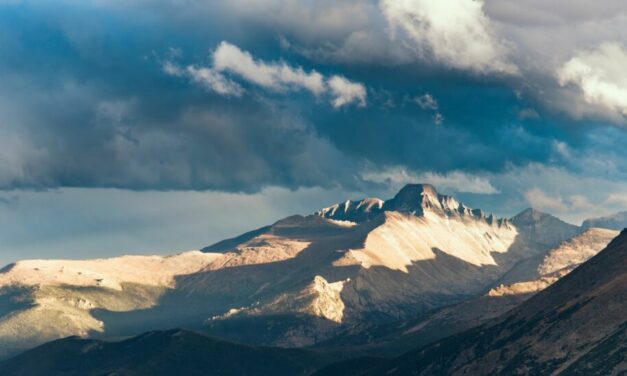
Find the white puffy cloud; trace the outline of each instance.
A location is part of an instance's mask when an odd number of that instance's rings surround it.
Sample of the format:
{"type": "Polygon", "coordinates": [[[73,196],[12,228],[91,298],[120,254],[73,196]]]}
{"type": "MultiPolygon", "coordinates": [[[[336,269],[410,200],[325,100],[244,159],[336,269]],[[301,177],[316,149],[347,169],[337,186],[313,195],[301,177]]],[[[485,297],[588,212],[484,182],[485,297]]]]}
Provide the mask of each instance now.
{"type": "Polygon", "coordinates": [[[352,82],[342,76],[335,75],[330,77],[327,82],[333,97],[332,103],[333,107],[338,108],[352,103],[356,103],[362,107],[366,105],[366,89],[363,84],[352,82]]]}
{"type": "Polygon", "coordinates": [[[226,77],[214,69],[201,67],[189,66],[182,68],[171,62],[167,61],[163,64],[163,70],[168,74],[181,77],[186,76],[192,81],[197,83],[209,90],[225,96],[233,96],[238,97],[242,95],[244,91],[240,85],[226,77]]]}
{"type": "Polygon", "coordinates": [[[614,115],[627,116],[627,69],[627,50],[621,44],[608,42],[602,44],[594,50],[581,51],[558,69],[557,75],[560,85],[572,84],[578,87],[584,100],[588,103],[602,107],[610,112],[609,116],[614,115]]]}
{"type": "Polygon", "coordinates": [[[193,66],[187,66],[186,71],[193,80],[211,89],[220,94],[226,95],[241,96],[243,92],[241,86],[212,69],[204,68],[197,68],[193,66]]]}
{"type": "Polygon", "coordinates": [[[250,53],[242,50],[236,46],[223,41],[213,53],[213,62],[214,68],[218,71],[227,71],[240,76],[250,82],[263,87],[276,90],[284,90],[288,88],[303,88],[318,96],[325,90],[324,79],[322,75],[316,71],[306,72],[300,67],[295,68],[288,65],[284,62],[268,63],[254,59],[250,53]]]}
{"type": "Polygon", "coordinates": [[[223,41],[212,54],[213,65],[209,67],[197,67],[192,65],[181,67],[170,61],[166,61],[163,65],[164,72],[172,76],[186,77],[208,89],[224,96],[241,96],[245,90],[237,83],[229,78],[225,74],[234,75],[252,84],[274,91],[280,91],[303,89],[308,91],[317,96],[330,95],[332,107],[338,108],[352,104],[356,104],[362,107],[366,106],[367,89],[363,84],[351,81],[342,75],[334,75],[327,78],[314,70],[306,72],[300,67],[293,67],[284,62],[273,62],[269,63],[256,59],[248,52],[242,50],[238,47],[223,41]]]}
{"type": "Polygon", "coordinates": [[[388,22],[393,36],[400,29],[414,44],[415,48],[419,55],[426,56],[431,55],[436,61],[455,68],[470,70],[481,73],[499,72],[511,74],[518,72],[518,68],[506,58],[507,50],[503,42],[497,38],[490,21],[483,10],[483,1],[473,0],[381,0],[380,7],[388,22]]]}

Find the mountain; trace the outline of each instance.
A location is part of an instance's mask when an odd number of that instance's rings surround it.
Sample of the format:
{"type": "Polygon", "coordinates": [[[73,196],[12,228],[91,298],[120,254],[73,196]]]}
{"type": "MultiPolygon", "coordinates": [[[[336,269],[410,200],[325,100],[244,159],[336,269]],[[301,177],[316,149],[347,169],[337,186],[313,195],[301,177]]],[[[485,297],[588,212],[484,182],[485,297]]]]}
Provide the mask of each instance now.
{"type": "Polygon", "coordinates": [[[509,284],[500,284],[487,292],[457,304],[444,307],[414,318],[381,325],[373,324],[350,328],[328,340],[315,345],[326,350],[348,351],[357,351],[363,354],[396,356],[412,348],[418,347],[482,324],[503,314],[520,304],[573,270],[606,247],[611,240],[617,236],[618,232],[612,230],[591,228],[563,242],[549,251],[541,258],[535,257],[517,265],[506,274],[509,284]]]}
{"type": "Polygon", "coordinates": [[[457,375],[501,375],[524,374],[602,375],[623,374],[627,367],[627,231],[623,231],[620,236],[613,240],[605,249],[570,273],[508,313],[486,324],[390,360],[375,359],[371,358],[333,365],[319,373],[323,375],[343,374],[368,375],[432,375],[436,374],[457,375]]]}
{"type": "Polygon", "coordinates": [[[582,228],[586,229],[589,228],[594,227],[611,229],[619,231],[627,227],[627,211],[619,212],[608,216],[588,219],[582,223],[582,228]]]}
{"type": "Polygon", "coordinates": [[[306,375],[325,364],[329,364],[329,359],[323,355],[309,351],[245,346],[214,339],[198,333],[182,330],[169,330],[165,331],[150,332],[120,342],[107,342],[71,337],[51,342],[26,352],[10,360],[0,363],[0,374],[8,376],[64,375],[62,376],[117,375],[242,375],[306,375]]]}
{"type": "Polygon", "coordinates": [[[205,331],[237,342],[291,347],[308,346],[326,341],[348,329],[361,327],[365,323],[380,325],[421,317],[433,311],[483,294],[500,283],[518,280],[509,272],[528,269],[542,260],[548,251],[578,232],[578,228],[551,216],[534,211],[526,211],[510,220],[496,217],[468,207],[451,196],[441,195],[431,185],[413,184],[405,186],[390,200],[367,199],[336,204],[309,216],[292,216],[265,227],[205,248],[172,256],[130,256],[98,260],[30,260],[18,262],[0,270],[0,348],[4,356],[61,337],[76,335],[107,338],[134,335],[147,331],[179,327],[205,331]]]}
{"type": "Polygon", "coordinates": [[[563,240],[568,239],[582,231],[579,227],[565,222],[549,214],[541,212],[534,209],[530,208],[523,211],[512,218],[511,222],[520,232],[525,242],[531,245],[536,244],[540,245],[551,244],[558,244],[563,240]]]}

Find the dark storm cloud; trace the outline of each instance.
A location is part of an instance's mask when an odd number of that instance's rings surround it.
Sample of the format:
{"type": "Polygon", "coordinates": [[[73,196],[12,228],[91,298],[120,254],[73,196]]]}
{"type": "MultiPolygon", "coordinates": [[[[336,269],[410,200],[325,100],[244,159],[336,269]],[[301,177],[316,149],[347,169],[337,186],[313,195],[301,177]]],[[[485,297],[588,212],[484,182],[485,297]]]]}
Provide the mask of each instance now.
{"type": "MultiPolygon", "coordinates": [[[[575,172],[577,164],[555,152],[555,144],[574,154],[593,154],[596,147],[590,140],[591,120],[575,122],[563,111],[565,100],[553,72],[564,60],[528,75],[519,47],[498,58],[500,67],[489,67],[483,58],[470,65],[454,60],[460,56],[447,49],[423,53],[439,35],[437,31],[428,39],[413,39],[400,32],[392,41],[388,34],[391,20],[408,29],[401,18],[382,13],[379,1],[321,1],[313,5],[287,0],[269,5],[261,0],[222,2],[29,2],[0,5],[0,184],[0,188],[109,187],[136,189],[209,189],[253,192],[272,185],[290,188],[317,186],[364,190],[371,183],[362,179],[362,171],[373,165],[381,168],[402,166],[412,171],[486,173],[495,174],[531,163],[556,164],[575,172]],[[225,40],[263,62],[281,64],[330,77],[337,74],[363,84],[367,90],[366,106],[331,107],[328,99],[303,91],[276,92],[256,86],[236,75],[227,76],[244,89],[243,95],[223,96],[163,70],[164,63],[172,61],[181,67],[212,67],[210,55],[225,40]],[[438,108],[424,108],[409,99],[431,94],[438,108]],[[511,74],[514,64],[523,74],[511,74]]],[[[483,43],[499,55],[512,40],[531,45],[535,37],[521,38],[516,25],[526,22],[524,17],[513,22],[514,8],[487,3],[469,25],[486,34],[483,43]]],[[[625,157],[616,151],[611,158],[617,165],[625,157]]],[[[583,12],[562,16],[578,22],[583,12]]]]}
{"type": "Polygon", "coordinates": [[[233,100],[209,93],[162,72],[161,59],[168,58],[169,44],[158,42],[152,32],[160,33],[160,24],[140,18],[139,22],[127,15],[114,13],[94,14],[83,8],[68,6],[72,16],[79,20],[78,24],[68,24],[70,15],[57,13],[45,6],[5,6],[1,11],[3,35],[13,36],[1,42],[0,68],[3,84],[0,95],[3,164],[0,168],[0,185],[4,188],[40,188],[61,186],[114,187],[137,189],[211,189],[243,191],[255,191],[266,185],[281,185],[286,187],[348,185],[357,183],[352,164],[329,141],[319,137],[314,127],[296,111],[299,105],[289,98],[275,103],[251,92],[245,99],[233,100]]]}

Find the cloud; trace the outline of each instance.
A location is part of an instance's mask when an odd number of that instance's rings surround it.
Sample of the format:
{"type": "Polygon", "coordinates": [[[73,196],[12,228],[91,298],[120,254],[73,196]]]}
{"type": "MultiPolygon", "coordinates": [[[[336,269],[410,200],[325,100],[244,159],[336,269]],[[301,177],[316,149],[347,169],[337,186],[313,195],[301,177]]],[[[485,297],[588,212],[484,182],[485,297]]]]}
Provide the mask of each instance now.
{"type": "Polygon", "coordinates": [[[521,110],[520,110],[517,115],[518,119],[523,120],[536,120],[540,118],[539,114],[538,113],[535,109],[531,108],[525,108],[521,110]]]}
{"type": "Polygon", "coordinates": [[[561,197],[557,196],[557,197],[550,196],[542,190],[538,188],[534,188],[525,192],[524,196],[528,203],[534,208],[540,210],[546,210],[559,213],[567,211],[568,208],[561,197]]]}
{"type": "Polygon", "coordinates": [[[428,93],[423,94],[423,95],[415,97],[413,101],[419,106],[423,109],[438,110],[438,103],[433,96],[429,93],[428,93]]]}
{"type": "Polygon", "coordinates": [[[568,146],[565,142],[559,141],[554,141],[553,144],[553,148],[556,154],[561,157],[569,159],[572,158],[572,154],[569,147],[568,146]]]}
{"type": "Polygon", "coordinates": [[[353,159],[342,152],[326,138],[319,135],[312,124],[294,109],[277,106],[270,101],[262,101],[244,97],[236,101],[220,96],[208,97],[183,85],[173,86],[159,69],[131,85],[119,87],[118,96],[111,97],[101,85],[77,85],[71,80],[62,80],[62,86],[52,93],[38,81],[19,81],[20,91],[9,90],[14,84],[8,79],[0,94],[0,190],[23,189],[44,189],[60,187],[111,187],[138,190],[219,190],[233,192],[255,192],[268,186],[278,186],[291,188],[321,186],[349,186],[359,184],[353,159]]]}
{"type": "Polygon", "coordinates": [[[436,112],[432,117],[433,123],[437,125],[441,125],[444,121],[444,117],[441,113],[437,112],[439,107],[437,100],[428,92],[420,96],[416,96],[412,101],[418,105],[421,108],[425,110],[431,110],[436,112]]]}
{"type": "Polygon", "coordinates": [[[564,199],[560,196],[552,196],[548,194],[541,189],[536,187],[525,192],[524,196],[527,201],[533,208],[558,214],[567,213],[585,213],[589,216],[598,211],[599,207],[591,202],[589,198],[579,194],[573,194],[564,199]]]}
{"type": "Polygon", "coordinates": [[[416,173],[411,172],[402,167],[395,167],[389,169],[377,171],[367,171],[361,174],[364,180],[380,183],[384,183],[398,187],[410,183],[426,183],[433,184],[436,188],[446,190],[451,190],[462,193],[489,194],[495,194],[500,192],[490,183],[489,179],[459,171],[453,171],[445,173],[428,172],[416,173]]]}
{"type": "Polygon", "coordinates": [[[616,192],[609,194],[605,202],[606,205],[611,206],[622,208],[627,208],[627,192],[616,192]]]}
{"type": "Polygon", "coordinates": [[[570,206],[571,210],[575,211],[584,212],[593,212],[597,209],[597,205],[593,204],[588,198],[582,195],[577,194],[569,196],[568,201],[570,202],[570,206]]]}
{"type": "Polygon", "coordinates": [[[421,56],[430,56],[438,62],[445,64],[451,67],[482,73],[491,73],[495,72],[513,74],[518,72],[518,68],[508,60],[506,56],[507,50],[504,43],[497,38],[490,20],[483,11],[483,1],[465,0],[381,0],[380,7],[390,26],[393,37],[400,30],[413,42],[417,53],[421,56]]]}
{"type": "Polygon", "coordinates": [[[444,116],[440,113],[436,113],[433,117],[433,121],[435,125],[441,125],[444,121],[444,116]]]}
{"type": "Polygon", "coordinates": [[[608,42],[602,44],[593,50],[581,51],[558,69],[557,75],[560,85],[572,84],[578,87],[586,102],[592,104],[600,106],[614,114],[627,116],[627,69],[627,50],[621,44],[608,42]]]}
{"type": "Polygon", "coordinates": [[[329,88],[333,96],[332,105],[337,108],[353,103],[357,103],[358,105],[363,107],[366,106],[366,90],[363,84],[351,82],[342,76],[334,75],[328,79],[329,88]]]}
{"type": "Polygon", "coordinates": [[[214,69],[206,68],[198,68],[194,66],[187,66],[186,68],[182,68],[167,60],[163,65],[164,72],[170,75],[182,77],[183,76],[189,77],[192,81],[197,83],[209,90],[225,96],[233,96],[238,97],[242,95],[244,91],[240,85],[227,78],[219,72],[214,69]]]}
{"type": "Polygon", "coordinates": [[[325,91],[324,77],[316,71],[306,72],[300,67],[293,68],[284,62],[272,63],[266,63],[259,60],[255,60],[249,52],[243,51],[236,46],[223,41],[221,42],[212,55],[214,69],[218,71],[227,71],[235,74],[254,84],[270,89],[281,91],[292,88],[300,88],[305,89],[316,95],[319,95],[325,91]]]}
{"type": "Polygon", "coordinates": [[[367,90],[363,84],[351,81],[344,76],[334,75],[327,78],[315,71],[306,72],[300,67],[293,67],[284,62],[276,62],[268,63],[254,58],[249,52],[241,50],[238,46],[222,41],[212,54],[213,66],[209,68],[205,67],[188,66],[183,68],[170,61],[163,62],[163,69],[165,73],[175,76],[185,76],[207,88],[219,94],[227,96],[241,96],[244,90],[239,84],[224,76],[225,73],[233,74],[252,84],[271,90],[280,92],[291,90],[304,89],[317,96],[327,94],[331,96],[331,103],[334,108],[340,108],[354,103],[361,107],[366,107],[367,90]]]}
{"type": "MultiPolygon", "coordinates": [[[[532,162],[553,164],[582,179],[567,179],[568,186],[599,175],[598,187],[627,179],[623,166],[627,159],[619,145],[627,143],[627,135],[607,134],[602,142],[587,136],[609,128],[569,126],[577,122],[544,108],[558,100],[547,87],[554,87],[573,96],[561,98],[566,109],[586,104],[578,86],[571,83],[560,89],[554,72],[585,46],[596,46],[603,40],[626,41],[625,17],[618,12],[601,20],[580,11],[572,20],[564,13],[570,2],[559,0],[556,5],[536,0],[495,0],[519,5],[508,14],[491,12],[497,2],[488,0],[478,10],[492,40],[502,46],[501,37],[517,46],[507,55],[526,74],[516,77],[497,74],[493,78],[449,69],[452,65],[434,60],[430,45],[425,41],[424,59],[416,59],[417,43],[398,25],[394,41],[385,30],[390,26],[377,1],[316,1],[278,0],[269,5],[262,0],[194,2],[157,1],[148,6],[132,2],[99,3],[97,8],[66,3],[63,10],[41,3],[25,4],[29,12],[5,9],[0,12],[0,37],[2,83],[0,91],[0,187],[39,188],[65,186],[146,189],[189,189],[256,190],[272,184],[286,187],[347,185],[359,182],[360,165],[401,166],[409,171],[430,171],[441,174],[456,170],[488,180],[499,192],[516,191],[512,206],[522,205],[522,193],[547,176],[532,176],[505,189],[493,175],[532,162]],[[334,95],[327,81],[336,74],[367,89],[365,98],[334,95]],[[446,116],[446,126],[432,126],[443,119],[431,109],[421,110],[418,105],[401,105],[406,93],[430,94],[446,116]],[[248,56],[245,68],[230,59],[220,71],[213,65],[213,56],[225,39],[237,56],[248,56]],[[534,16],[513,20],[519,10],[536,6],[559,22],[534,24],[534,16]],[[518,122],[517,113],[524,108],[535,108],[543,117],[532,122],[518,122]],[[298,47],[336,52],[337,59],[318,60],[315,54],[300,54],[298,47]],[[358,111],[335,111],[333,103],[356,106],[364,102],[368,105],[358,111]],[[103,103],[129,103],[128,107],[105,114],[103,103]],[[317,71],[322,77],[322,92],[307,82],[317,71]],[[289,41],[288,50],[279,47],[279,36],[289,41]],[[50,43],[32,43],[45,34],[50,43]],[[158,55],[172,64],[154,64],[158,55]],[[396,107],[384,107],[382,103],[396,103],[396,107]]],[[[579,194],[569,187],[567,193],[538,183],[551,196],[579,194]]],[[[492,210],[500,210],[503,192],[492,210]]],[[[605,0],[595,13],[605,13],[605,0]]],[[[436,15],[414,19],[415,24],[436,15]]]]}

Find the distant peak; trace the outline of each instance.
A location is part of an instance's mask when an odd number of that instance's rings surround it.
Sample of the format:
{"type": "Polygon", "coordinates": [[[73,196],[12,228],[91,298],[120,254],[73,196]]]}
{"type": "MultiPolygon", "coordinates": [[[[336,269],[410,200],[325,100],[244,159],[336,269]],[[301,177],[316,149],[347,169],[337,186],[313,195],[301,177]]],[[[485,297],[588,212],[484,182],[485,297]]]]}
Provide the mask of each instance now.
{"type": "Polygon", "coordinates": [[[524,221],[522,220],[529,221],[536,221],[544,217],[553,217],[553,216],[547,213],[543,212],[531,207],[530,207],[526,209],[515,215],[512,219],[513,220],[524,221]]]}

